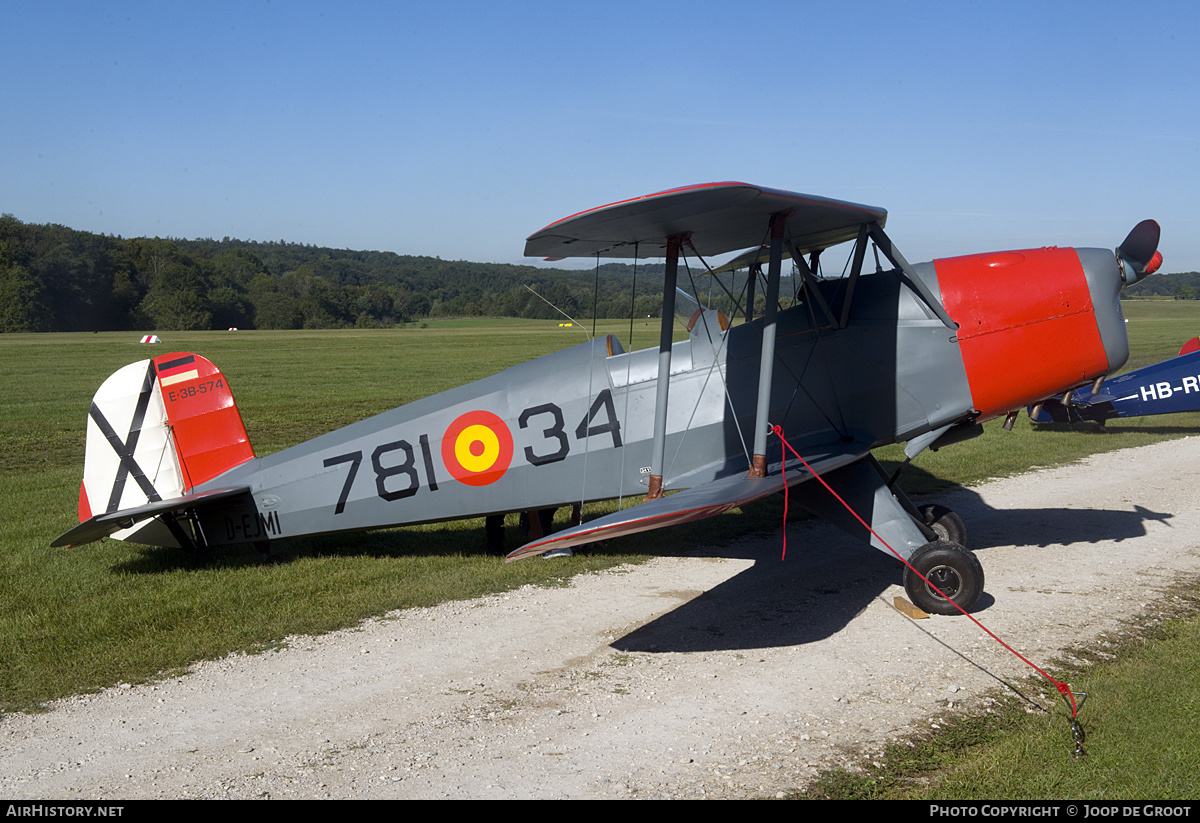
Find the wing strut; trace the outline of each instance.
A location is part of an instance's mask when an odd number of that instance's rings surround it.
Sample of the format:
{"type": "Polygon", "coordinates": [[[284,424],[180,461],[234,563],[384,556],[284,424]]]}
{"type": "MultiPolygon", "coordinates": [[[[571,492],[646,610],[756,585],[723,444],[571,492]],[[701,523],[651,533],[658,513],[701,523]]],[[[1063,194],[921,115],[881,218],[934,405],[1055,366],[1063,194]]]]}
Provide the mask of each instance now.
{"type": "Polygon", "coordinates": [[[850,275],[847,284],[838,328],[846,328],[848,324],[855,286],[860,275],[867,246],[868,233],[868,226],[864,223],[860,228],[859,236],[856,241],[850,275]]]}
{"type": "Polygon", "coordinates": [[[766,442],[769,431],[768,420],[772,385],[779,287],[784,236],[788,219],[793,212],[786,211],[773,214],[770,220],[770,251],[768,269],[766,304],[762,334],[759,380],[755,424],[753,455],[748,477],[762,478],[766,476],[766,442]]]}
{"type": "Polygon", "coordinates": [[[918,294],[926,304],[950,331],[957,331],[959,327],[949,316],[941,302],[937,300],[922,278],[917,275],[903,255],[894,246],[879,224],[874,221],[866,225],[869,232],[876,245],[907,277],[908,283],[918,294]]]}
{"type": "Polygon", "coordinates": [[[756,281],[761,270],[761,264],[757,262],[752,262],[749,266],[748,271],[747,294],[746,301],[745,318],[744,323],[750,323],[753,319],[756,281]]]}
{"type": "Polygon", "coordinates": [[[648,491],[645,500],[653,500],[663,496],[662,484],[665,468],[665,448],[667,417],[667,410],[674,325],[674,307],[680,246],[689,238],[689,232],[667,237],[666,266],[664,277],[659,358],[650,478],[648,491]]]}
{"type": "Polygon", "coordinates": [[[793,260],[796,264],[796,268],[800,273],[808,292],[820,308],[831,326],[838,328],[838,320],[833,314],[821,291],[817,287],[813,268],[789,241],[788,246],[793,260]]]}

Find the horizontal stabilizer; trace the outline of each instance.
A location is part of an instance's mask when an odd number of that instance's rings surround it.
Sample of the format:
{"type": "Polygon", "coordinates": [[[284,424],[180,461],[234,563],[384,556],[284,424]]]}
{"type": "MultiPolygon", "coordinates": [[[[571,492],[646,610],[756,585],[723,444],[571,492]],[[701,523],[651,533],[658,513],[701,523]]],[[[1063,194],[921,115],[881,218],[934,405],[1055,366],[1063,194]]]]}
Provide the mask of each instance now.
{"type": "Polygon", "coordinates": [[[184,495],[143,505],[93,516],[60,536],[51,543],[51,547],[77,546],[103,538],[130,527],[136,523],[162,514],[179,513],[201,506],[213,504],[249,494],[251,490],[248,485],[184,495]]]}
{"type": "MultiPolygon", "coordinates": [[[[694,521],[718,515],[783,490],[785,483],[780,464],[776,462],[762,479],[738,475],[724,478],[639,504],[531,542],[510,553],[506,559],[511,561],[554,550],[694,521]]],[[[830,471],[860,459],[870,451],[864,448],[853,451],[840,450],[808,461],[817,472],[830,471]]],[[[813,475],[798,464],[796,469],[789,465],[785,484],[789,486],[811,479],[813,475]]]]}

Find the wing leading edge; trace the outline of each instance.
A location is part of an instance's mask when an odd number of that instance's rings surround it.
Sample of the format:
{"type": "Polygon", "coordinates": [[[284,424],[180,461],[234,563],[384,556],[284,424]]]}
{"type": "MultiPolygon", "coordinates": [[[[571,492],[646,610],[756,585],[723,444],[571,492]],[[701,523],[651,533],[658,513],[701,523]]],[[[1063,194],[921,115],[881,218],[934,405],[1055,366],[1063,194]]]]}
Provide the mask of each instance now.
{"type": "MultiPolygon", "coordinates": [[[[531,542],[510,553],[505,560],[509,562],[559,549],[708,518],[780,491],[786,486],[792,486],[813,478],[813,474],[806,470],[796,460],[794,468],[790,462],[785,475],[779,462],[769,466],[767,476],[759,478],[737,475],[724,478],[630,507],[531,542]]],[[[840,443],[825,453],[807,460],[815,472],[822,473],[831,471],[859,460],[869,454],[869,447],[861,442],[840,443]]]]}
{"type": "Polygon", "coordinates": [[[887,212],[882,208],[734,182],[720,182],[674,189],[584,211],[551,224],[527,238],[525,255],[555,259],[596,256],[617,258],[664,257],[668,237],[686,234],[700,254],[715,255],[759,245],[765,240],[764,231],[772,215],[788,212],[787,229],[791,243],[802,254],[855,239],[864,223],[886,224],[887,212]]]}

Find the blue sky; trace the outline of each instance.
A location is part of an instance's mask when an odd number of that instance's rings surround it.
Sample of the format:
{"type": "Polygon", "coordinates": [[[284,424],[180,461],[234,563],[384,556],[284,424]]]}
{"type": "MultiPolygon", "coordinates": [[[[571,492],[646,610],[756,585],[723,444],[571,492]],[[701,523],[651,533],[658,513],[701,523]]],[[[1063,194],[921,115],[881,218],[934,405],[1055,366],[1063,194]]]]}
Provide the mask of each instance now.
{"type": "Polygon", "coordinates": [[[1198,3],[728,2],[317,2],[70,2],[8,0],[0,8],[0,210],[27,222],[50,222],[110,234],[279,240],[483,261],[521,262],[525,236],[581,209],[681,185],[732,179],[888,208],[888,231],[909,260],[1044,245],[1113,247],[1145,216],[1163,224],[1164,271],[1200,270],[1200,79],[1198,3]]]}

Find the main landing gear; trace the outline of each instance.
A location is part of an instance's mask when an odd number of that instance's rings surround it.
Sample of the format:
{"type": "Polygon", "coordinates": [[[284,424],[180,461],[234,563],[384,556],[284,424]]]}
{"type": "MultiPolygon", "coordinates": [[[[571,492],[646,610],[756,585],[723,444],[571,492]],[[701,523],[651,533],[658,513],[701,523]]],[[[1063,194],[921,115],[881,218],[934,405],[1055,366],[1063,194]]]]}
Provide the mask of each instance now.
{"type": "Polygon", "coordinates": [[[947,507],[939,505],[926,505],[919,509],[923,522],[935,532],[939,540],[955,543],[965,547],[967,542],[965,523],[959,515],[947,507]]]}
{"type": "Polygon", "coordinates": [[[929,613],[955,615],[960,613],[955,604],[965,610],[971,608],[982,594],[984,587],[984,571],[974,553],[965,548],[966,530],[962,518],[944,506],[931,505],[920,508],[920,512],[925,525],[939,538],[923,546],[911,555],[907,562],[921,574],[919,575],[906,565],[902,580],[908,597],[916,606],[929,613]]]}
{"type": "Polygon", "coordinates": [[[967,537],[962,519],[947,507],[934,505],[917,507],[897,485],[899,472],[888,475],[873,456],[868,457],[825,473],[823,480],[835,494],[814,483],[799,484],[791,492],[797,504],[889,556],[906,557],[945,597],[910,570],[904,573],[904,584],[908,598],[926,612],[949,615],[959,614],[955,604],[969,610],[983,593],[984,570],[973,554],[965,548],[967,537]]]}

